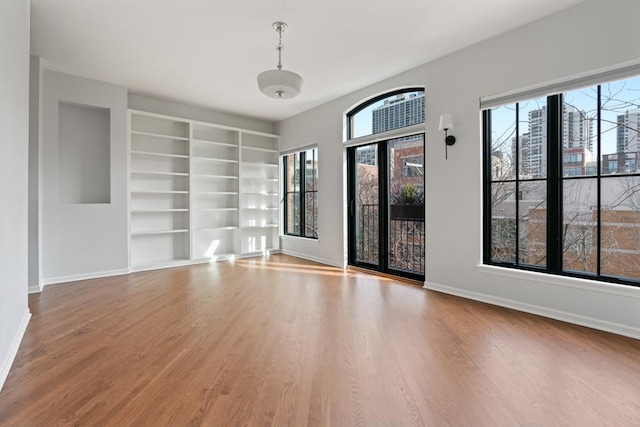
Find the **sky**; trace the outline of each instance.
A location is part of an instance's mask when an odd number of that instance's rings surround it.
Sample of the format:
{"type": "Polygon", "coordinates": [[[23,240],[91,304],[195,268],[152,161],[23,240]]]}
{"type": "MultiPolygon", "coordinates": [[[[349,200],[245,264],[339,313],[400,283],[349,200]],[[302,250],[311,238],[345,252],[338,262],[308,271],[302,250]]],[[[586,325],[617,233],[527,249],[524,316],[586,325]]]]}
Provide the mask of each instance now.
{"type": "MultiPolygon", "coordinates": [[[[631,110],[640,108],[640,76],[631,79],[621,80],[601,85],[601,99],[602,103],[601,122],[601,134],[602,154],[616,153],[616,128],[617,116],[631,110]]],[[[511,150],[511,139],[515,134],[515,104],[505,105],[492,109],[492,129],[494,146],[508,138],[508,142],[502,146],[511,150]]],[[[563,94],[564,104],[569,104],[586,113],[587,116],[595,118],[597,114],[597,85],[586,88],[570,91],[563,94]]],[[[519,131],[520,135],[529,131],[528,124],[528,111],[546,106],[546,97],[521,102],[519,106],[520,110],[519,114],[520,122],[519,131]]],[[[594,134],[594,152],[596,148],[595,135],[598,129],[594,120],[593,130],[594,134]]]]}

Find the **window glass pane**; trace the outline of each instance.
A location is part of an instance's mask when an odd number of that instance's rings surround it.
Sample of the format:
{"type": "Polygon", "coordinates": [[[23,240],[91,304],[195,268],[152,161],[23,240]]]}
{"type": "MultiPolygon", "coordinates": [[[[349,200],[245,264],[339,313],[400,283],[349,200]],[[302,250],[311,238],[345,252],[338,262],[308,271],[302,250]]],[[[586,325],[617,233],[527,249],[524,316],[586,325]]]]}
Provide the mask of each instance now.
{"type": "Polygon", "coordinates": [[[516,183],[506,182],[492,184],[491,189],[491,209],[492,213],[491,224],[491,261],[497,261],[516,262],[516,230],[515,207],[515,195],[516,183]]]}
{"type": "Polygon", "coordinates": [[[564,270],[597,273],[597,251],[596,247],[597,235],[597,179],[568,179],[563,182],[563,265],[564,270]]]}
{"type": "Polygon", "coordinates": [[[377,162],[377,144],[367,145],[368,146],[357,147],[355,155],[356,160],[355,205],[355,241],[355,256],[357,261],[370,264],[377,265],[379,261],[379,180],[377,162]]]}
{"type": "Polygon", "coordinates": [[[300,191],[300,164],[301,158],[300,153],[296,153],[292,155],[293,157],[293,167],[292,184],[291,191],[300,191]]]}
{"type": "Polygon", "coordinates": [[[640,77],[604,84],[601,87],[601,140],[603,156],[602,174],[621,173],[638,173],[638,164],[636,160],[640,151],[639,133],[640,121],[640,77]]]}
{"type": "Polygon", "coordinates": [[[602,179],[601,204],[601,274],[611,276],[636,280],[640,278],[640,176],[628,176],[626,177],[609,177],[602,179]]]}
{"type": "Polygon", "coordinates": [[[519,124],[518,128],[519,136],[519,156],[520,170],[519,175],[520,179],[545,178],[547,174],[547,105],[546,98],[539,98],[518,103],[519,113],[519,124]]]}
{"type": "Polygon", "coordinates": [[[407,92],[391,96],[384,99],[373,102],[355,114],[349,116],[350,136],[351,139],[405,127],[424,122],[425,95],[423,91],[415,91],[413,92],[407,92]]]}
{"type": "Polygon", "coordinates": [[[305,236],[310,237],[317,237],[316,226],[316,220],[317,214],[316,201],[317,201],[315,192],[305,193],[305,229],[305,236]]]}
{"type": "Polygon", "coordinates": [[[306,150],[305,169],[305,187],[306,191],[315,191],[317,184],[317,178],[316,153],[316,149],[306,150]]]}
{"type": "Polygon", "coordinates": [[[597,86],[568,92],[563,94],[562,127],[562,150],[563,156],[562,160],[563,176],[597,175],[597,163],[598,155],[595,135],[597,118],[597,86]]]}
{"type": "Polygon", "coordinates": [[[294,191],[294,186],[295,164],[295,155],[288,155],[284,157],[285,160],[287,176],[285,177],[286,181],[285,187],[287,192],[294,191]]]}
{"type": "Polygon", "coordinates": [[[388,163],[387,167],[388,183],[388,222],[385,227],[389,230],[388,243],[388,266],[393,269],[421,275],[424,274],[425,211],[424,184],[424,135],[413,135],[388,141],[387,146],[388,163]]]}
{"type": "Polygon", "coordinates": [[[491,176],[493,181],[497,181],[515,178],[515,161],[516,139],[516,123],[515,104],[495,108],[491,110],[491,176]]]}
{"type": "Polygon", "coordinates": [[[286,214],[287,226],[287,233],[292,234],[296,234],[297,227],[295,226],[299,225],[299,221],[297,208],[299,197],[299,193],[289,193],[286,195],[287,199],[287,210],[286,214]]]}
{"type": "Polygon", "coordinates": [[[519,212],[518,218],[519,224],[519,263],[540,266],[546,266],[547,234],[546,230],[547,224],[546,191],[547,181],[524,181],[519,184],[518,190],[519,212]]]}

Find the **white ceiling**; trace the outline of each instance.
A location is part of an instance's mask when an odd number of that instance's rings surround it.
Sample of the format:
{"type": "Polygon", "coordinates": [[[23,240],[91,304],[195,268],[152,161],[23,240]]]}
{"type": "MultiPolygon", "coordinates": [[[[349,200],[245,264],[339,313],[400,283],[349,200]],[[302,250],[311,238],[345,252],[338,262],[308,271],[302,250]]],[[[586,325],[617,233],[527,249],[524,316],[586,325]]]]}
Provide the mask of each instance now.
{"type": "Polygon", "coordinates": [[[217,110],[276,121],[286,118],[378,81],[583,1],[575,0],[232,0],[32,0],[31,53],[42,57],[47,68],[122,85],[137,93],[217,110]],[[267,69],[275,68],[277,35],[270,25],[277,20],[284,20],[290,26],[284,37],[283,67],[301,74],[305,80],[301,95],[291,100],[272,100],[259,93],[256,81],[257,74],[267,69]]]}

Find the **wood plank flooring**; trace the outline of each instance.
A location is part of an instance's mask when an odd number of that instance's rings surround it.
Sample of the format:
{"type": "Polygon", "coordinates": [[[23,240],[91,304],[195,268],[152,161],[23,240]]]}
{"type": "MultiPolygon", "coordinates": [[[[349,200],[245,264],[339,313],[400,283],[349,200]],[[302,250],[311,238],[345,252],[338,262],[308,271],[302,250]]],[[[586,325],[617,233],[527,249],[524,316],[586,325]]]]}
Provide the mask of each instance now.
{"type": "Polygon", "coordinates": [[[605,425],[640,426],[640,341],[634,340],[429,291],[390,279],[325,266],[282,255],[142,273],[46,287],[42,294],[29,297],[33,317],[0,398],[0,426],[235,426],[240,425],[425,426],[605,425]]]}

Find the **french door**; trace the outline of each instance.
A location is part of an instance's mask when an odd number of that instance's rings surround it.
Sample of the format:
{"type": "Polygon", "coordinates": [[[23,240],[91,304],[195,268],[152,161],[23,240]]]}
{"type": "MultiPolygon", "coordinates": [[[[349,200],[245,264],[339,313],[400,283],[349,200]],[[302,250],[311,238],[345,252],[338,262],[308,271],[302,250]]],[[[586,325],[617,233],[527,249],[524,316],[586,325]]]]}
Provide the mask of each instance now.
{"type": "Polygon", "coordinates": [[[349,227],[349,264],[382,272],[424,281],[425,267],[425,242],[424,167],[424,134],[417,134],[360,146],[348,148],[347,154],[349,227]]]}

